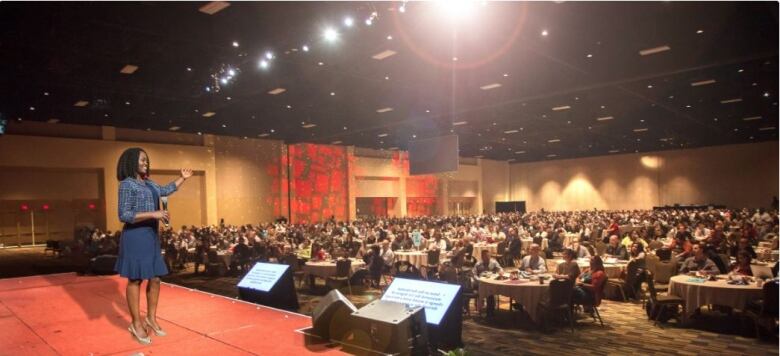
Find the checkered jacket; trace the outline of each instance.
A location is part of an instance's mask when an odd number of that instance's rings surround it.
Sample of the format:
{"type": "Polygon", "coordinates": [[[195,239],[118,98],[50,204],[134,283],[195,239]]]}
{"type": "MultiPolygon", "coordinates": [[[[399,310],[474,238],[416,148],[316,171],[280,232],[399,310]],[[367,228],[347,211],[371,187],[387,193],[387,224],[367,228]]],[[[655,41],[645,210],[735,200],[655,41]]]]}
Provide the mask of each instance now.
{"type": "Polygon", "coordinates": [[[119,191],[119,208],[118,210],[119,220],[125,223],[133,223],[136,213],[155,211],[155,204],[152,191],[149,189],[155,189],[160,197],[172,195],[177,189],[174,181],[164,186],[161,186],[150,180],[144,180],[145,184],[139,182],[133,178],[127,178],[120,182],[119,191]]]}

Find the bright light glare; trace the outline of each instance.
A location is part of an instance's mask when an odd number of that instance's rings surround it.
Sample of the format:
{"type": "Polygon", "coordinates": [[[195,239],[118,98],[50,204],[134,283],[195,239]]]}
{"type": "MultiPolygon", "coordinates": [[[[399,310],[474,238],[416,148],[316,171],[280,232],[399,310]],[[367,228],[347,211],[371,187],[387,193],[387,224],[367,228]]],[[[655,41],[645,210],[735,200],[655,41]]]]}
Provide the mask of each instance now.
{"type": "Polygon", "coordinates": [[[323,36],[327,41],[332,42],[338,39],[339,35],[338,32],[334,29],[332,28],[328,28],[324,31],[323,36]]]}
{"type": "Polygon", "coordinates": [[[261,60],[259,63],[259,67],[263,69],[267,69],[269,65],[269,64],[267,60],[261,60]]]}
{"type": "Polygon", "coordinates": [[[441,0],[436,2],[440,9],[447,18],[453,21],[463,19],[473,14],[476,10],[477,2],[472,0],[441,0]]]}
{"type": "Polygon", "coordinates": [[[344,20],[344,25],[347,27],[352,27],[354,23],[354,22],[353,18],[349,17],[346,17],[344,20]]]}
{"type": "Polygon", "coordinates": [[[273,59],[273,53],[269,51],[265,53],[265,58],[269,60],[273,59]]]}
{"type": "Polygon", "coordinates": [[[308,52],[309,51],[309,47],[307,45],[303,45],[302,48],[302,49],[304,52],[308,52]]]}

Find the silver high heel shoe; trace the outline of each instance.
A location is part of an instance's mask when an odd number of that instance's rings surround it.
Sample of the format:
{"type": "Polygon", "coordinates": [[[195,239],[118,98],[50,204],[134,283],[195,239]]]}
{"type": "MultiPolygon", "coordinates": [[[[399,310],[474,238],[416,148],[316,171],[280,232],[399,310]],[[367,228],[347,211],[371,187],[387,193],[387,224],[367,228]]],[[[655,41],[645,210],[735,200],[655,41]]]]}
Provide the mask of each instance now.
{"type": "Polygon", "coordinates": [[[151,323],[148,318],[145,318],[145,322],[148,327],[152,329],[156,336],[166,336],[167,334],[166,332],[161,329],[156,329],[151,323]]]}
{"type": "Polygon", "coordinates": [[[143,338],[138,335],[135,329],[133,324],[131,324],[128,328],[128,330],[135,339],[140,343],[144,345],[148,345],[152,343],[152,342],[151,338],[147,335],[147,336],[143,338]]]}

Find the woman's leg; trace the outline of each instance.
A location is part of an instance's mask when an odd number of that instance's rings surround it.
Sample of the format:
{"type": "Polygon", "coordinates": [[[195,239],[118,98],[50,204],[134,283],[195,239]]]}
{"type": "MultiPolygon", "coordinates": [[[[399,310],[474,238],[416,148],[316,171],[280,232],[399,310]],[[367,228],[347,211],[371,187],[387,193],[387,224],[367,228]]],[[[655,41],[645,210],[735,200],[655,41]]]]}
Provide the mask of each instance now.
{"type": "Polygon", "coordinates": [[[156,318],[156,311],[159,297],[160,287],[160,277],[155,277],[148,280],[147,285],[146,293],[147,301],[147,318],[155,329],[160,329],[157,323],[156,318]]]}
{"type": "Polygon", "coordinates": [[[147,336],[143,323],[140,317],[139,305],[140,301],[140,287],[142,280],[133,280],[129,279],[126,289],[126,298],[132,319],[133,326],[137,334],[142,338],[147,336]]]}

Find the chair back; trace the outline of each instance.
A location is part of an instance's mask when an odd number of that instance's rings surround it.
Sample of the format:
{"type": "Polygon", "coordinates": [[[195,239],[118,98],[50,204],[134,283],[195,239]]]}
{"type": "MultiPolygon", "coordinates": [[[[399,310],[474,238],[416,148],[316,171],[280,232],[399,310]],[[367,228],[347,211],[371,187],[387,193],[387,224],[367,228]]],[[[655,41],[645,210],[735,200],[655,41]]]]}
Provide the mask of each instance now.
{"type": "Polygon", "coordinates": [[[296,256],[292,254],[289,254],[285,256],[283,264],[285,264],[290,265],[293,272],[300,270],[300,266],[299,265],[297,256],[296,256]]]}
{"type": "Polygon", "coordinates": [[[645,265],[647,270],[653,273],[657,272],[656,271],[655,269],[658,262],[660,262],[660,258],[656,255],[648,253],[646,254],[645,255],[645,265]]]}
{"type": "Polygon", "coordinates": [[[668,283],[671,277],[677,274],[678,268],[677,261],[676,259],[672,259],[668,261],[659,261],[655,264],[654,279],[655,282],[664,283],[668,283]]]}
{"type": "Polygon", "coordinates": [[[778,316],[778,283],[775,279],[775,281],[770,281],[765,283],[762,290],[763,294],[763,305],[761,313],[762,316],[771,317],[777,320],[778,316]]]}
{"type": "Polygon", "coordinates": [[[447,265],[443,270],[441,274],[441,278],[446,282],[452,284],[458,284],[458,278],[457,271],[455,267],[451,265],[447,265]]]}
{"type": "Polygon", "coordinates": [[[435,249],[433,250],[429,250],[427,253],[427,265],[430,266],[436,266],[439,264],[440,256],[440,251],[439,249],[435,249]]]}
{"type": "Polygon", "coordinates": [[[723,263],[723,267],[724,265],[727,269],[731,264],[731,261],[729,255],[725,254],[720,254],[718,255],[723,263]]]}
{"type": "Polygon", "coordinates": [[[601,241],[597,240],[596,242],[595,240],[595,246],[594,246],[596,254],[596,255],[601,256],[603,256],[605,252],[607,247],[606,244],[601,241]]]}
{"type": "Polygon", "coordinates": [[[648,250],[655,250],[659,249],[663,247],[663,243],[657,240],[654,240],[648,243],[648,250]]]}
{"type": "Polygon", "coordinates": [[[656,256],[658,256],[661,261],[667,261],[671,258],[672,252],[670,249],[666,248],[660,248],[655,250],[656,254],[656,256]]]}
{"type": "Polygon", "coordinates": [[[505,240],[500,242],[497,245],[497,254],[500,255],[504,255],[506,251],[507,246],[507,242],[505,240]]]}
{"type": "Polygon", "coordinates": [[[551,308],[555,308],[567,305],[571,305],[571,301],[573,290],[574,285],[574,281],[569,279],[554,279],[550,281],[549,288],[549,304],[551,308]]]}
{"type": "Polygon", "coordinates": [[[342,260],[337,260],[336,265],[336,277],[349,277],[351,266],[351,262],[353,262],[349,259],[344,259],[342,260]]]}
{"type": "Polygon", "coordinates": [[[209,263],[216,263],[218,259],[218,256],[217,251],[211,250],[210,249],[207,253],[207,256],[209,263]]]}

